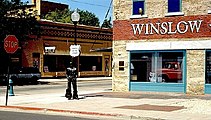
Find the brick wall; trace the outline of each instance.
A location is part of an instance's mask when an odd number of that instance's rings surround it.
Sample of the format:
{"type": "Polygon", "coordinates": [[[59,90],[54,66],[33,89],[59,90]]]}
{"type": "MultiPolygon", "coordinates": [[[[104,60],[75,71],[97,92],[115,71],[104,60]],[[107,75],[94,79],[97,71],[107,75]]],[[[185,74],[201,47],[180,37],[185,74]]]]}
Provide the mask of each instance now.
{"type": "MultiPolygon", "coordinates": [[[[211,9],[211,1],[209,0],[182,0],[182,12],[183,12],[185,16],[196,15],[206,15],[208,11],[208,9],[211,9]]],[[[145,0],[145,13],[148,17],[149,18],[161,18],[166,16],[168,9],[168,5],[167,0],[145,0]]],[[[132,0],[114,0],[113,3],[113,11],[114,15],[113,19],[116,20],[128,20],[132,14],[132,0]]]]}
{"type": "MultiPolygon", "coordinates": [[[[208,25],[211,24],[210,17],[211,19],[211,15],[200,15],[198,16],[188,16],[184,17],[184,16],[177,17],[157,18],[149,19],[145,19],[125,20],[120,20],[114,21],[113,35],[114,40],[131,40],[150,39],[155,39],[174,38],[184,38],[207,37],[211,37],[210,30],[211,32],[211,27],[208,25]],[[197,21],[199,22],[199,20],[204,20],[201,22],[201,26],[198,32],[197,33],[195,29],[192,33],[189,25],[186,33],[181,34],[178,32],[174,34],[168,34],[168,32],[165,34],[160,34],[162,33],[157,34],[153,29],[153,34],[150,34],[146,35],[146,24],[150,24],[151,23],[156,27],[159,28],[159,33],[162,29],[161,28],[161,24],[164,23],[169,23],[166,28],[169,30],[168,28],[171,26],[172,30],[170,31],[175,31],[179,22],[183,21],[188,24],[188,21],[197,21]],[[135,35],[134,34],[133,28],[131,24],[140,24],[138,25],[144,24],[141,34],[137,34],[139,33],[137,31],[135,35]],[[156,23],[160,23],[159,27],[157,27],[156,23]],[[171,25],[169,25],[170,23],[168,22],[171,22],[171,25]]],[[[183,31],[184,31],[184,25],[182,22],[179,26],[180,30],[183,31]]],[[[148,34],[151,31],[150,26],[148,28],[148,34]]]]}
{"type": "Polygon", "coordinates": [[[205,77],[205,50],[187,50],[187,81],[187,93],[190,94],[204,94],[205,77]]]}

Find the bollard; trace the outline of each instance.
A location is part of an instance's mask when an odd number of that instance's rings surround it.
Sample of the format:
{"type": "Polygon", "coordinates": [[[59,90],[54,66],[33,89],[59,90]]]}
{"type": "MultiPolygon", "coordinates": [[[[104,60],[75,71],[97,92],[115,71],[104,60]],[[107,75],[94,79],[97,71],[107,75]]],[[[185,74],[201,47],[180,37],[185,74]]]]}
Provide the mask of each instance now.
{"type": "Polygon", "coordinates": [[[13,82],[12,79],[9,79],[9,96],[14,96],[13,86],[13,82]]]}

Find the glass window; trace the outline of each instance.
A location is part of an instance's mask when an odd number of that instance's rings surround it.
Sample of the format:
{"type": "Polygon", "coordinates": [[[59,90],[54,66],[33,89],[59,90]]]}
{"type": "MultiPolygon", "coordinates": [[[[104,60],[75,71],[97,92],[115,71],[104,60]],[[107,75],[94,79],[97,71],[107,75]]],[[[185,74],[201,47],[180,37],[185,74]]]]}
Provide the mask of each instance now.
{"type": "Polygon", "coordinates": [[[144,0],[133,0],[133,15],[141,15],[139,14],[143,15],[145,10],[144,7],[144,0]]]}
{"type": "Polygon", "coordinates": [[[180,7],[181,9],[181,0],[168,0],[168,12],[180,12],[181,11],[180,7]]]}
{"type": "Polygon", "coordinates": [[[206,84],[211,84],[211,51],[207,51],[206,54],[206,84]]]}
{"type": "Polygon", "coordinates": [[[130,64],[131,72],[131,81],[149,82],[162,83],[170,83],[168,82],[175,83],[181,83],[183,82],[182,77],[183,79],[183,56],[183,52],[152,52],[150,53],[131,53],[131,66],[130,64]]]}
{"type": "Polygon", "coordinates": [[[102,56],[80,56],[80,60],[79,58],[80,62],[80,66],[79,64],[80,68],[79,71],[102,71],[102,56]]]}
{"type": "Polygon", "coordinates": [[[47,71],[50,72],[56,72],[65,71],[68,66],[69,66],[69,61],[70,63],[71,58],[70,56],[60,55],[56,56],[58,55],[44,55],[44,67],[45,65],[44,70],[45,72],[46,70],[45,71],[46,66],[48,69],[47,71]]]}

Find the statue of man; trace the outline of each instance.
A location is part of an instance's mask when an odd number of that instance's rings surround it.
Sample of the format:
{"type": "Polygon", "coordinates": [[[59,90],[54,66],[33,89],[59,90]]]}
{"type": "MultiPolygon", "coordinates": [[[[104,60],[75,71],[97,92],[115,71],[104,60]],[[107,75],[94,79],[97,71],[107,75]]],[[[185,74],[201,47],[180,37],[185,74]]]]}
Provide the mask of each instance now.
{"type": "Polygon", "coordinates": [[[77,72],[76,67],[73,67],[72,62],[70,62],[70,66],[66,69],[66,74],[68,81],[68,85],[66,91],[65,97],[68,98],[69,101],[71,98],[76,99],[78,99],[77,88],[77,81],[76,80],[77,76],[77,72]],[[71,84],[73,87],[73,94],[72,96],[71,88],[71,84]]]}

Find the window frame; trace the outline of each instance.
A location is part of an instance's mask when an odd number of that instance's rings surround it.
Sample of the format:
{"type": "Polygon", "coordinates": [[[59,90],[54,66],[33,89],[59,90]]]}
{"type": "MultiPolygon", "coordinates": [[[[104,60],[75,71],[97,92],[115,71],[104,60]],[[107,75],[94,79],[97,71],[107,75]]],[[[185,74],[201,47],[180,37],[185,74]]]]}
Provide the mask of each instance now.
{"type": "Polygon", "coordinates": [[[131,14],[130,19],[141,18],[147,18],[147,15],[145,15],[146,11],[145,13],[146,9],[145,0],[133,0],[132,3],[132,16],[131,14]],[[142,14],[134,14],[134,5],[133,7],[134,2],[138,2],[136,1],[143,1],[144,3],[143,9],[144,7],[143,12],[142,14]]]}
{"type": "MultiPolygon", "coordinates": [[[[130,55],[129,60],[130,61],[128,67],[130,79],[128,80],[131,82],[137,82],[146,83],[144,82],[131,80],[133,74],[131,72],[132,68],[131,70],[131,64],[133,60],[132,58],[132,54],[134,54],[139,53],[137,54],[150,53],[155,54],[154,58],[157,60],[152,63],[157,67],[158,59],[157,57],[159,57],[159,54],[166,53],[180,53],[184,54],[182,56],[182,65],[180,66],[182,71],[182,82],[176,82],[173,84],[186,84],[186,51],[184,50],[151,50],[147,51],[143,50],[139,50],[137,51],[130,51],[130,55]]],[[[156,82],[156,84],[159,83],[157,84],[162,84],[162,83],[156,82]]],[[[163,84],[169,84],[168,82],[166,83],[163,84]]],[[[154,83],[152,82],[147,82],[150,83],[154,83]]],[[[158,77],[157,75],[156,77],[158,77]]]]}
{"type": "Polygon", "coordinates": [[[133,7],[132,11],[132,15],[144,15],[145,13],[145,0],[133,0],[133,6],[134,4],[134,2],[140,2],[138,1],[143,2],[144,5],[142,6],[144,7],[143,12],[142,14],[134,14],[134,6],[133,7]]]}
{"type": "MultiPolygon", "coordinates": [[[[182,0],[179,0],[179,11],[173,11],[176,12],[181,12],[182,10],[182,0]]],[[[170,1],[172,0],[168,0],[168,13],[172,13],[173,12],[169,12],[169,1],[170,1]]]]}
{"type": "Polygon", "coordinates": [[[172,0],[168,0],[167,7],[168,5],[167,12],[166,16],[165,14],[166,17],[171,16],[184,16],[184,13],[182,11],[182,0],[179,0],[179,11],[171,12],[169,12],[169,5],[168,4],[170,3],[168,2],[172,0]]]}

